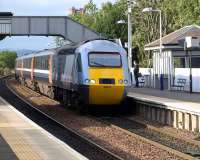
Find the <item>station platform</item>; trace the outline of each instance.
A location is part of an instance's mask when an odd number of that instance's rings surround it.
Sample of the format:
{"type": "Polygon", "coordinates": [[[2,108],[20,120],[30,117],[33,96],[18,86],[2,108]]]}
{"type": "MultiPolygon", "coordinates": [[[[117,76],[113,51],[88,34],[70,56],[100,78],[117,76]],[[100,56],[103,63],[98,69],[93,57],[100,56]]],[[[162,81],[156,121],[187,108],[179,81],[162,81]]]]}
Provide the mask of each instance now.
{"type": "Polygon", "coordinates": [[[4,99],[0,97],[0,160],[81,160],[86,160],[86,158],[71,148],[66,144],[55,137],[43,129],[14,108],[14,107],[7,103],[4,99]]]}
{"type": "Polygon", "coordinates": [[[200,94],[193,93],[191,94],[187,92],[174,91],[170,91],[166,90],[162,91],[157,89],[149,88],[131,88],[128,93],[128,96],[131,97],[135,98],[135,99],[144,101],[157,104],[160,105],[161,108],[162,106],[167,109],[172,109],[180,111],[188,112],[188,113],[200,115],[200,94]]]}
{"type": "Polygon", "coordinates": [[[200,132],[200,94],[194,93],[191,94],[186,92],[178,91],[168,91],[166,90],[162,91],[157,89],[147,88],[137,88],[131,87],[128,92],[128,96],[134,99],[138,104],[138,110],[139,114],[144,116],[146,118],[154,121],[158,121],[162,123],[171,125],[177,128],[191,130],[200,132]]]}

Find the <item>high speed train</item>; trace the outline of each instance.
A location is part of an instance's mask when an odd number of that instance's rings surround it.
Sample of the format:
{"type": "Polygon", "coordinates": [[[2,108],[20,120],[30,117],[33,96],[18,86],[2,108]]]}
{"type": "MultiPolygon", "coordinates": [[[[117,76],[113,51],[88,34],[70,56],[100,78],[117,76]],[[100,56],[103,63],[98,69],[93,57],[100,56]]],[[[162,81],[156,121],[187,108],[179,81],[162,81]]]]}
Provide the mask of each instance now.
{"type": "Polygon", "coordinates": [[[109,40],[96,39],[83,42],[79,44],[69,45],[54,49],[46,50],[20,57],[16,59],[16,65],[15,69],[16,77],[22,83],[41,93],[50,97],[61,101],[68,105],[78,104],[97,105],[112,105],[119,104],[126,98],[127,88],[131,85],[131,81],[128,66],[127,54],[123,47],[109,40]]]}

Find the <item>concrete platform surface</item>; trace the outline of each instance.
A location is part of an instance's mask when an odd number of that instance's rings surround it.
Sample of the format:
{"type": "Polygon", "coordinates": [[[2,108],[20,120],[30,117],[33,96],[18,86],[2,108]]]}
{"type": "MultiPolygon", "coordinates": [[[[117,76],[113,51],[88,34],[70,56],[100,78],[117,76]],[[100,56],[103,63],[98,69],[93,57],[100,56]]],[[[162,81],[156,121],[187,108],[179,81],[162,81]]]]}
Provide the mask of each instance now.
{"type": "Polygon", "coordinates": [[[81,160],[86,160],[86,158],[52,135],[40,127],[22,114],[13,107],[7,103],[4,99],[0,97],[0,160],[81,160]]]}
{"type": "Polygon", "coordinates": [[[159,90],[150,88],[130,88],[128,94],[129,97],[132,97],[138,100],[158,104],[160,108],[164,108],[167,109],[180,111],[189,113],[197,115],[200,115],[200,94],[198,94],[192,93],[192,94],[184,92],[177,92],[164,90],[164,91],[159,90]]]}

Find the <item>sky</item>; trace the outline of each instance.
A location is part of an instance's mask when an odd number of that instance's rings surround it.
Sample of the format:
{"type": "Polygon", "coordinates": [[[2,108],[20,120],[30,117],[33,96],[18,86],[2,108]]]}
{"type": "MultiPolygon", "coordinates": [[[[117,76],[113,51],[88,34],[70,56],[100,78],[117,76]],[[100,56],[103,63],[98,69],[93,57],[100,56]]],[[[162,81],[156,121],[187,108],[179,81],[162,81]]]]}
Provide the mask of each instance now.
{"type": "MultiPolygon", "coordinates": [[[[77,8],[83,7],[85,4],[89,2],[89,0],[0,0],[0,12],[10,12],[14,13],[15,16],[66,16],[68,15],[70,10],[73,6],[77,8]]],[[[27,37],[18,36],[14,37],[6,37],[4,40],[0,41],[0,50],[3,49],[22,49],[39,50],[54,47],[54,38],[52,37],[27,37]]],[[[101,6],[101,4],[110,1],[110,2],[114,2],[117,0],[93,0],[93,1],[97,6],[99,9],[101,6]]]]}

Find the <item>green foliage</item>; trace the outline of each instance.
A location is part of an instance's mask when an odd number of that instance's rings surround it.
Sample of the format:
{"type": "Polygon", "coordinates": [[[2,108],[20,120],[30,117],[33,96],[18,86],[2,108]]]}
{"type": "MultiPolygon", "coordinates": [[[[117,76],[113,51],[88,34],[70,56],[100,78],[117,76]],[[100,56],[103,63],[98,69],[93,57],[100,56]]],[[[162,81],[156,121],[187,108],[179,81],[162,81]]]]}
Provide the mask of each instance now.
{"type": "Polygon", "coordinates": [[[97,16],[96,30],[101,33],[105,34],[108,38],[121,38],[123,42],[124,41],[127,41],[127,24],[117,24],[117,21],[121,20],[125,20],[127,19],[126,10],[126,2],[123,0],[124,1],[119,1],[114,4],[107,2],[109,3],[104,3],[98,13],[97,16]]]}
{"type": "Polygon", "coordinates": [[[85,12],[84,16],[82,13],[77,13],[73,15],[69,16],[71,17],[75,20],[80,22],[80,23],[85,25],[93,29],[97,29],[95,28],[96,26],[96,20],[97,8],[95,4],[94,4],[92,0],[90,0],[90,2],[84,6],[84,10],[85,12]]]}
{"type": "MultiPolygon", "coordinates": [[[[146,67],[150,64],[150,58],[148,53],[144,51],[144,45],[149,43],[159,38],[159,13],[142,13],[143,8],[147,7],[151,7],[155,9],[160,9],[162,12],[162,24],[163,36],[184,26],[189,25],[195,24],[200,25],[200,0],[136,0],[136,4],[133,9],[132,15],[133,31],[133,47],[138,46],[139,48],[139,54],[138,56],[141,66],[146,67]]],[[[105,35],[109,38],[121,38],[123,42],[127,42],[127,25],[120,25],[115,22],[122,19],[127,20],[127,0],[119,0],[113,4],[109,2],[102,4],[101,9],[97,9],[96,5],[91,1],[84,7],[85,11],[84,16],[79,13],[71,15],[72,18],[89,27],[105,35]]]]}
{"type": "Polygon", "coordinates": [[[4,68],[10,69],[14,69],[15,65],[15,60],[17,57],[17,56],[16,52],[8,51],[4,51],[0,52],[0,68],[6,69],[4,68]]]}

